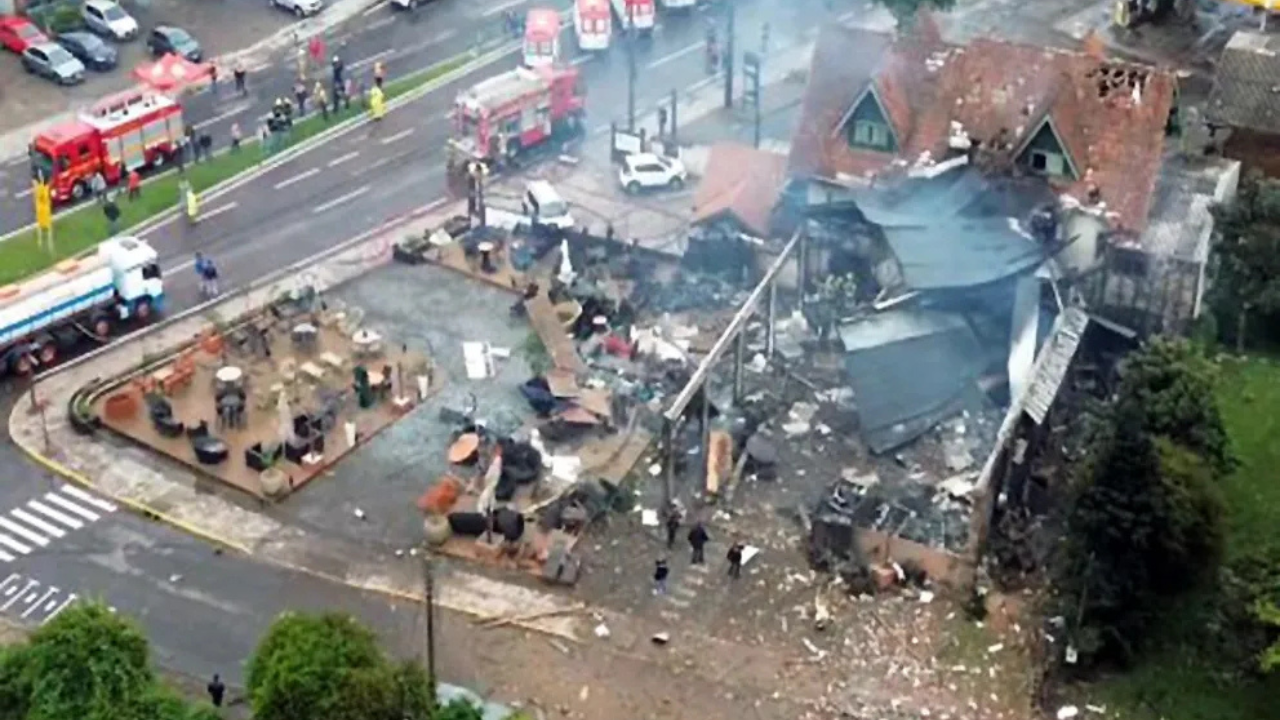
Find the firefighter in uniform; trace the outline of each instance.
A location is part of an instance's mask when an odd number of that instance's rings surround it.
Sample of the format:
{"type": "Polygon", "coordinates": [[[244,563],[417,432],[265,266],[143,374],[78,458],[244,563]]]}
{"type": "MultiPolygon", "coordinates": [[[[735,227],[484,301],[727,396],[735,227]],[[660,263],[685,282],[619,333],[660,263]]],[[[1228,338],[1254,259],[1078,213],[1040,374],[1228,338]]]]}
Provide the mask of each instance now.
{"type": "Polygon", "coordinates": [[[385,97],[382,89],[379,83],[370,89],[368,96],[369,110],[371,118],[376,121],[381,120],[385,114],[385,97]]]}

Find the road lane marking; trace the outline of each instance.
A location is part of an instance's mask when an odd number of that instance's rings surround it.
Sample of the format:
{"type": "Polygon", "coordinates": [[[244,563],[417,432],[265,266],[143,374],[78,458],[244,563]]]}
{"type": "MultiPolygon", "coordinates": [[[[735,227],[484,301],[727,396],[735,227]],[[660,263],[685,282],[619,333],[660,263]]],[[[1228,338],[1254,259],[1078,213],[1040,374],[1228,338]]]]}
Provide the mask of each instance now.
{"type": "Polygon", "coordinates": [[[84,527],[83,522],[51,507],[37,500],[32,500],[27,503],[28,507],[45,516],[57,521],[66,526],[73,529],[80,529],[84,527]]]}
{"type": "Polygon", "coordinates": [[[369,185],[364,185],[359,188],[313,208],[313,213],[317,214],[322,213],[330,209],[366,193],[369,189],[369,185]]]}
{"type": "Polygon", "coordinates": [[[329,162],[326,166],[331,168],[348,161],[358,156],[360,152],[356,151],[353,151],[329,162]]]}
{"type": "Polygon", "coordinates": [[[198,221],[203,221],[234,209],[238,207],[238,203],[233,201],[217,208],[206,212],[198,216],[198,221]]]}
{"type": "Polygon", "coordinates": [[[23,198],[31,195],[34,189],[28,188],[24,190],[14,194],[14,198],[23,198]]]}
{"type": "Polygon", "coordinates": [[[509,1],[490,8],[482,12],[482,17],[490,17],[504,12],[511,9],[524,5],[527,0],[509,0],[509,1]]]}
{"type": "Polygon", "coordinates": [[[320,172],[320,168],[312,168],[275,184],[274,188],[279,190],[314,176],[320,172]]]}
{"type": "Polygon", "coordinates": [[[22,618],[26,618],[41,607],[46,600],[58,592],[58,588],[52,586],[40,599],[31,604],[25,612],[21,616],[22,618]]]}
{"type": "Polygon", "coordinates": [[[118,509],[116,505],[105,500],[97,497],[77,487],[66,485],[61,488],[62,491],[78,499],[105,511],[109,513],[114,512],[118,509]]]}
{"type": "Polygon", "coordinates": [[[194,125],[194,129],[202,129],[223,120],[233,117],[242,113],[249,108],[249,104],[241,104],[240,106],[224,112],[194,125]]]}
{"type": "Polygon", "coordinates": [[[414,132],[414,128],[409,128],[382,139],[378,141],[383,145],[388,145],[409,136],[414,132]]]}
{"type": "Polygon", "coordinates": [[[369,23],[365,28],[366,32],[374,31],[388,26],[395,22],[395,17],[385,17],[369,23]]]}
{"type": "Polygon", "coordinates": [[[16,573],[12,573],[2,582],[0,582],[0,591],[4,591],[15,579],[19,579],[21,577],[16,573]]]}
{"type": "Polygon", "coordinates": [[[0,534],[0,543],[12,550],[13,550],[23,555],[29,554],[32,550],[32,548],[17,541],[4,534],[0,534]]]}
{"type": "Polygon", "coordinates": [[[12,562],[17,559],[15,556],[11,555],[4,551],[0,549],[0,561],[7,562],[12,562]]]}
{"type": "Polygon", "coordinates": [[[704,44],[697,43],[672,52],[658,58],[646,65],[646,69],[653,69],[704,48],[704,44]]]}
{"type": "Polygon", "coordinates": [[[55,538],[65,537],[66,533],[61,529],[31,514],[20,508],[15,508],[10,511],[11,515],[42,531],[55,538]]]}
{"type": "Polygon", "coordinates": [[[569,63],[574,66],[579,66],[588,62],[597,57],[593,54],[584,54],[573,58],[569,63]]]}
{"type": "MultiPolygon", "coordinates": [[[[76,594],[72,593],[51,613],[45,617],[41,623],[42,625],[46,624],[52,620],[57,616],[79,597],[76,594]]],[[[115,608],[110,608],[113,613],[115,608]]]]}
{"type": "Polygon", "coordinates": [[[6,517],[0,516],[0,526],[21,537],[42,547],[46,546],[50,543],[46,538],[30,531],[26,528],[13,522],[6,517]]]}
{"type": "Polygon", "coordinates": [[[373,63],[394,53],[394,49],[389,48],[352,63],[347,67],[354,69],[373,63]]]}
{"type": "Polygon", "coordinates": [[[362,12],[360,16],[366,17],[379,11],[387,5],[388,0],[380,0],[362,12]]]}
{"type": "Polygon", "coordinates": [[[23,597],[29,589],[39,584],[37,581],[29,580],[26,586],[21,590],[11,595],[10,599],[0,606],[0,611],[5,611],[23,597]]]}
{"type": "Polygon", "coordinates": [[[45,494],[45,499],[70,511],[82,517],[91,522],[100,519],[100,515],[78,505],[65,498],[53,492],[45,494]]]}

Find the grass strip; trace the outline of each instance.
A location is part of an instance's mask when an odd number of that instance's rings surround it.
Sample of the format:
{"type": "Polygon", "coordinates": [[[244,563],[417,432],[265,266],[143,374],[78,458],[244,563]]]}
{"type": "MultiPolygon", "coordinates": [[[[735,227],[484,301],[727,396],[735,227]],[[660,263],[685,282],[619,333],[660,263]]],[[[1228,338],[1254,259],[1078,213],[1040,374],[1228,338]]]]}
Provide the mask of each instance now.
{"type": "MultiPolygon", "coordinates": [[[[50,267],[61,260],[85,253],[110,236],[109,225],[98,202],[89,202],[54,218],[54,252],[39,243],[34,228],[28,229],[0,243],[0,285],[16,282],[50,267]]],[[[199,194],[240,174],[252,170],[269,157],[255,138],[246,138],[238,152],[221,151],[208,161],[186,164],[183,177],[175,171],[166,172],[144,183],[140,199],[129,201],[121,192],[117,202],[121,214],[119,225],[122,233],[177,206],[179,201],[179,180],[185,177],[199,194]]],[[[365,111],[361,103],[353,103],[351,107],[330,114],[327,120],[315,112],[297,121],[287,139],[276,148],[273,154],[277,154],[365,111]]],[[[387,102],[418,88],[463,66],[475,58],[469,53],[435,64],[425,70],[385,83],[384,91],[387,102]]]]}

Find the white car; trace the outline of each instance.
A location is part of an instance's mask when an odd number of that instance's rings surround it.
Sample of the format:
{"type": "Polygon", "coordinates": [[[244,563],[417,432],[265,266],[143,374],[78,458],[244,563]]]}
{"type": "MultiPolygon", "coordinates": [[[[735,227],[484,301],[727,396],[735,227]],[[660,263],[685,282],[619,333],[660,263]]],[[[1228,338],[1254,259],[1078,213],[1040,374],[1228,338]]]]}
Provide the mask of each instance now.
{"type": "Polygon", "coordinates": [[[620,184],[628,193],[634,194],[646,189],[662,188],[681,189],[687,179],[687,171],[680,160],[651,153],[637,153],[628,155],[624,158],[618,175],[620,184]]]}
{"type": "Polygon", "coordinates": [[[139,33],[139,26],[136,20],[130,15],[114,0],[86,0],[82,8],[81,15],[86,26],[95,33],[120,41],[128,41],[137,37],[139,33]]]}
{"type": "Polygon", "coordinates": [[[300,18],[311,16],[319,13],[323,8],[323,0],[269,0],[269,3],[274,6],[290,12],[300,18]]]}
{"type": "Polygon", "coordinates": [[[393,9],[405,10],[406,11],[413,10],[420,6],[427,4],[431,0],[390,0],[390,3],[393,9]]]}

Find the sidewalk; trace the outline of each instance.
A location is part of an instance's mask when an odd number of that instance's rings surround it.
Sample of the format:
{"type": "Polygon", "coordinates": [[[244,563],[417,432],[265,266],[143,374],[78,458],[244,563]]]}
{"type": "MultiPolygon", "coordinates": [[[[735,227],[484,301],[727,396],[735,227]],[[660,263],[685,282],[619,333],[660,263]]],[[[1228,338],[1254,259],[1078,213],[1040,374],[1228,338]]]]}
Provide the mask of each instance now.
{"type": "MultiPolygon", "coordinates": [[[[224,68],[229,68],[239,61],[252,73],[269,67],[274,56],[284,50],[305,44],[311,37],[323,33],[346,22],[381,0],[334,0],[318,15],[293,24],[243,50],[220,57],[212,60],[224,68]]],[[[73,119],[84,108],[78,108],[41,121],[0,134],[0,164],[10,164],[20,160],[25,161],[29,144],[34,136],[52,127],[73,119]]],[[[231,72],[227,69],[223,74],[229,78],[231,72]]]]}

